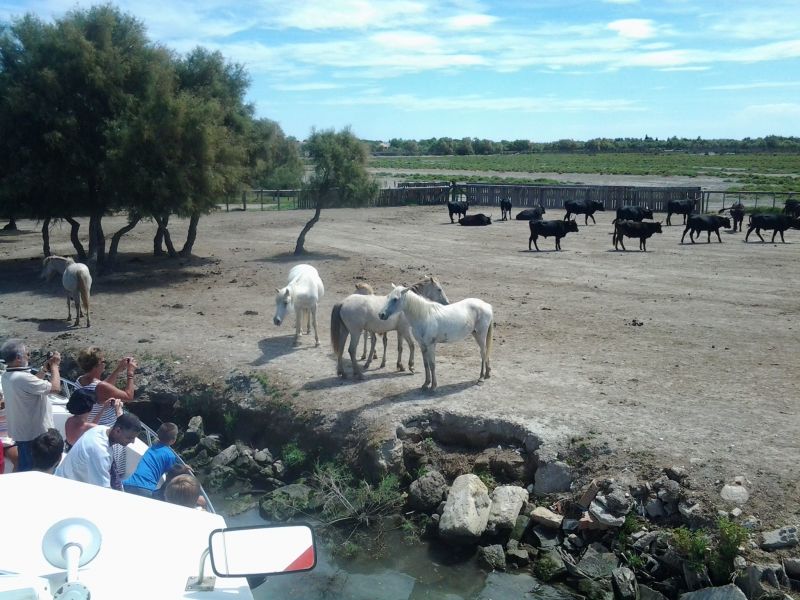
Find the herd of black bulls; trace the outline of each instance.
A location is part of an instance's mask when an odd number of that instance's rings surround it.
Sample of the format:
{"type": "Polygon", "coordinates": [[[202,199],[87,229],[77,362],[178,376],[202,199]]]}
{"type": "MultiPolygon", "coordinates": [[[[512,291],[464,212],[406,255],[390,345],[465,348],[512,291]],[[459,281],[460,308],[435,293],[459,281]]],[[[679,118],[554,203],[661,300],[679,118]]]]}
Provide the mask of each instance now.
{"type": "MultiPolygon", "coordinates": [[[[533,245],[539,252],[538,237],[555,237],[555,250],[561,250],[561,239],[569,233],[578,231],[577,221],[571,215],[584,214],[586,226],[590,217],[595,225],[594,212],[606,210],[602,202],[590,200],[570,201],[563,203],[566,213],[562,220],[542,220],[545,208],[538,206],[523,210],[516,215],[516,219],[529,221],[530,233],[528,249],[533,245]]],[[[719,232],[720,227],[742,232],[742,223],[746,212],[743,204],[737,203],[721,210],[716,214],[698,214],[694,212],[696,201],[689,199],[668,202],[666,225],[671,225],[671,215],[682,214],[685,227],[681,240],[682,245],[688,232],[691,244],[703,232],[707,232],[707,244],[711,241],[712,232],[716,234],[718,242],[722,242],[719,232]],[[721,216],[722,212],[729,212],[731,216],[721,216]]],[[[612,240],[615,249],[626,250],[623,241],[623,237],[638,238],[640,251],[646,251],[646,241],[656,233],[662,233],[661,223],[652,221],[654,212],[647,207],[633,206],[624,206],[616,210],[612,240]]],[[[787,229],[800,229],[800,201],[788,199],[781,214],[767,213],[751,213],[744,242],[748,241],[750,235],[753,231],[763,243],[762,230],[773,230],[772,243],[778,234],[785,244],[784,233],[787,229]]],[[[482,226],[491,224],[491,217],[480,213],[467,216],[469,202],[447,202],[451,223],[454,214],[458,216],[458,223],[463,226],[482,226]]],[[[501,200],[502,220],[508,220],[511,212],[511,200],[501,200]]]]}

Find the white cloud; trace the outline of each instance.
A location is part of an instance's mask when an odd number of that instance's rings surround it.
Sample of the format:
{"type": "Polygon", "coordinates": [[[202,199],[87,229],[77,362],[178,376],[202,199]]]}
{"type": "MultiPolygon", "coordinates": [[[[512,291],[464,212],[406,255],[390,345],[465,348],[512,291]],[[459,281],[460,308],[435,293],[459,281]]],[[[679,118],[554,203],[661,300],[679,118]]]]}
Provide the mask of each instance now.
{"type": "Polygon", "coordinates": [[[308,82],[310,83],[286,84],[277,84],[272,86],[273,89],[280,91],[296,92],[315,91],[321,91],[335,89],[339,89],[345,86],[343,84],[327,83],[322,83],[308,82]]]}
{"type": "Polygon", "coordinates": [[[757,82],[730,84],[707,86],[700,89],[706,90],[719,90],[723,91],[728,90],[741,90],[758,89],[777,88],[796,87],[800,86],[800,82],[796,81],[774,81],[770,82],[757,82]]]}
{"type": "Polygon", "coordinates": [[[497,21],[497,17],[485,14],[465,14],[452,17],[446,20],[445,23],[446,27],[453,30],[462,30],[489,27],[497,21]]]}
{"type": "Polygon", "coordinates": [[[618,33],[621,37],[633,39],[647,39],[655,36],[656,32],[653,21],[649,19],[622,19],[608,23],[607,28],[618,33]]]}
{"type": "Polygon", "coordinates": [[[273,7],[281,12],[277,19],[278,26],[308,30],[343,29],[361,29],[394,26],[419,19],[427,13],[428,9],[424,2],[404,1],[336,0],[305,0],[301,2],[276,3],[273,7]]]}
{"type": "Polygon", "coordinates": [[[394,51],[407,51],[428,53],[437,51],[441,43],[437,37],[430,35],[409,31],[390,31],[388,32],[383,32],[372,35],[369,39],[384,48],[394,51]]]}

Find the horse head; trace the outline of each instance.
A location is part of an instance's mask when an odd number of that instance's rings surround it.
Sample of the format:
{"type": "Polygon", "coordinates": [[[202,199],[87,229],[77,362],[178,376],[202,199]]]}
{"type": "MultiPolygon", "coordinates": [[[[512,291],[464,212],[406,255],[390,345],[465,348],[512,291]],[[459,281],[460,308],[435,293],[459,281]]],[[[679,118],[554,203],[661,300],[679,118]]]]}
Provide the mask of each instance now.
{"type": "Polygon", "coordinates": [[[428,278],[423,289],[423,296],[433,301],[443,305],[449,305],[449,300],[444,291],[440,283],[431,274],[428,278]]]}
{"type": "Polygon", "coordinates": [[[277,326],[280,326],[284,319],[286,314],[292,307],[292,302],[291,293],[287,286],[286,288],[280,289],[276,288],[276,294],[275,298],[276,308],[276,312],[273,319],[273,323],[277,326]]]}
{"type": "Polygon", "coordinates": [[[41,274],[41,278],[49,281],[53,276],[63,274],[64,271],[67,265],[73,263],[73,259],[54,255],[43,258],[43,269],[41,274]]]}
{"type": "Polygon", "coordinates": [[[387,297],[386,305],[379,311],[378,315],[381,320],[388,320],[393,315],[403,310],[403,307],[405,296],[410,289],[403,286],[396,286],[392,284],[393,288],[392,292],[387,297]]]}

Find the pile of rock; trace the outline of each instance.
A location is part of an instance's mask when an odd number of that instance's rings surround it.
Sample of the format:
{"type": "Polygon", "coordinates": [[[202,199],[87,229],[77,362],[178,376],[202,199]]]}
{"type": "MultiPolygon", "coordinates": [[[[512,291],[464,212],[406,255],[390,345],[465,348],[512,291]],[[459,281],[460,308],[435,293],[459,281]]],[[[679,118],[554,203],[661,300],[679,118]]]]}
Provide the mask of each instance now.
{"type": "MultiPolygon", "coordinates": [[[[681,482],[689,483],[685,469],[673,467],[653,482],[626,484],[609,479],[592,481],[577,499],[563,494],[548,506],[536,506],[531,500],[536,488],[502,485],[490,492],[479,477],[473,474],[460,475],[448,488],[444,477],[436,471],[429,472],[412,483],[409,492],[409,503],[412,508],[430,515],[429,533],[454,544],[477,545],[479,562],[490,571],[529,570],[543,581],[563,581],[586,597],[608,600],[661,600],[685,594],[697,600],[712,591],[725,597],[755,600],[768,593],[781,595],[789,589],[800,590],[797,574],[800,567],[800,559],[788,558],[781,563],[749,563],[741,555],[736,558],[736,586],[714,572],[714,581],[706,567],[689,558],[676,546],[672,532],[660,526],[711,527],[718,515],[710,514],[681,482]]],[[[787,527],[763,534],[761,549],[796,547],[797,528],[787,527]]],[[[734,508],[726,517],[740,516],[743,511],[734,508]]],[[[759,545],[752,541],[750,550],[759,545]]]]}

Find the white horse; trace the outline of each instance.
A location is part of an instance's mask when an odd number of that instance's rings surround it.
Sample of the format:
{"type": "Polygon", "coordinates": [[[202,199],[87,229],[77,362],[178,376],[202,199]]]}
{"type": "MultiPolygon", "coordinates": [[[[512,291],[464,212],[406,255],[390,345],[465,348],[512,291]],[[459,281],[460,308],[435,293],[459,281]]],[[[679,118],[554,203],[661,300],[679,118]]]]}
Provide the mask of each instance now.
{"type": "MultiPolygon", "coordinates": [[[[331,342],[337,357],[337,374],[344,378],[345,374],[342,358],[346,339],[350,336],[348,351],[350,355],[354,378],[363,379],[363,373],[356,360],[356,352],[362,331],[372,334],[385,334],[389,331],[398,331],[398,353],[396,366],[398,371],[403,371],[402,358],[403,340],[409,345],[409,355],[408,368],[410,372],[414,373],[414,345],[410,326],[402,314],[386,320],[379,319],[378,313],[386,300],[386,296],[365,295],[357,293],[348,297],[342,302],[335,305],[331,314],[331,342]]],[[[434,277],[430,276],[411,287],[420,294],[438,303],[447,304],[449,301],[439,282],[434,277]]],[[[374,348],[377,340],[372,337],[372,345],[368,354],[368,359],[363,368],[368,369],[374,356],[374,348]]],[[[386,365],[386,340],[384,336],[384,350],[381,368],[386,365]]]]}
{"type": "Polygon", "coordinates": [[[320,346],[317,328],[316,313],[318,304],[324,294],[324,285],[317,271],[313,266],[306,264],[300,264],[293,267],[289,272],[288,283],[284,288],[276,289],[276,311],[273,321],[276,326],[280,326],[284,319],[287,312],[294,307],[296,321],[294,346],[298,345],[302,327],[306,325],[306,333],[310,334],[311,324],[313,323],[315,338],[315,346],[320,346]]]}
{"type": "Polygon", "coordinates": [[[438,342],[446,343],[459,341],[472,334],[479,346],[481,354],[481,368],[479,382],[490,377],[490,354],[492,343],[493,321],[493,311],[491,305],[479,299],[468,298],[455,303],[442,306],[423,298],[410,289],[402,286],[394,286],[379,314],[381,319],[388,320],[399,314],[403,314],[410,324],[414,337],[420,345],[426,372],[426,378],[422,388],[434,390],[437,386],[435,367],[435,349],[438,342]]]}
{"type": "Polygon", "coordinates": [[[76,319],[73,326],[78,326],[82,315],[81,301],[85,309],[86,317],[86,326],[90,327],[90,293],[92,280],[89,269],[85,264],[77,263],[71,258],[52,255],[45,258],[43,262],[42,278],[49,281],[56,274],[62,274],[62,284],[67,293],[68,320],[71,320],[71,301],[74,301],[76,308],[76,319]]]}
{"type": "MultiPolygon", "coordinates": [[[[365,360],[367,356],[368,337],[370,342],[371,340],[373,350],[377,339],[377,338],[375,333],[370,332],[369,335],[364,335],[363,342],[363,350],[360,360],[365,360]]],[[[367,295],[374,295],[374,290],[368,283],[362,282],[355,283],[356,294],[367,295]]],[[[387,343],[387,332],[382,334],[384,352],[381,367],[385,366],[386,351],[387,343]]],[[[377,358],[377,354],[374,350],[371,356],[373,360],[377,358]]]]}

